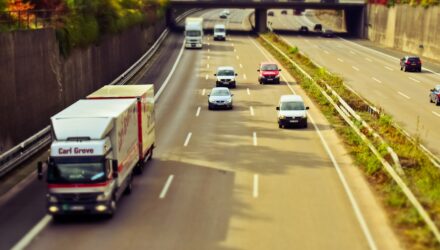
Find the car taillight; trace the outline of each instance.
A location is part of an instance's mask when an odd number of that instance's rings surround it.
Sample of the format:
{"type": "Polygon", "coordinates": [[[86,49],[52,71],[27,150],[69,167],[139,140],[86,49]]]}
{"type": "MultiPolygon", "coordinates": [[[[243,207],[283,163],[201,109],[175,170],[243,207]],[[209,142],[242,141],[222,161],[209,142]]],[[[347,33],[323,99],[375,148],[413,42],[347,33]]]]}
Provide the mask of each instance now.
{"type": "Polygon", "coordinates": [[[411,63],[408,61],[407,60],[405,64],[408,65],[411,63]]]}

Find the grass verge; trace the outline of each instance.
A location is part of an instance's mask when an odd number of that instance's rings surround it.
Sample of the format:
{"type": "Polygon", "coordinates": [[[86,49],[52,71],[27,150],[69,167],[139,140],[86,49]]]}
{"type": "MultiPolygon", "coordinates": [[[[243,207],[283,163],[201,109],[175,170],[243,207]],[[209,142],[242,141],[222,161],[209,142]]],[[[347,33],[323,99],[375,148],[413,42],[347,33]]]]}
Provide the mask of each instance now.
{"type": "MultiPolygon", "coordinates": [[[[324,97],[318,88],[285,58],[262,39],[257,38],[261,45],[277,58],[308,94],[318,105],[343,140],[358,166],[363,170],[369,181],[375,189],[387,210],[391,221],[397,233],[406,247],[410,249],[438,249],[440,246],[417,212],[397,185],[382,167],[382,165],[369,149],[324,97]]],[[[331,87],[378,133],[384,138],[387,144],[392,147],[399,157],[404,173],[403,179],[420,201],[438,227],[440,223],[440,216],[438,216],[440,209],[440,170],[433,165],[425,154],[398,129],[394,127],[392,117],[386,114],[372,115],[368,110],[368,104],[344,85],[343,79],[330,73],[326,70],[318,67],[308,58],[300,53],[298,47],[292,47],[272,33],[262,35],[286,54],[299,65],[325,90],[325,83],[331,87]]],[[[384,158],[391,162],[391,158],[385,147],[372,137],[372,135],[365,132],[369,138],[374,142],[384,158]]]]}

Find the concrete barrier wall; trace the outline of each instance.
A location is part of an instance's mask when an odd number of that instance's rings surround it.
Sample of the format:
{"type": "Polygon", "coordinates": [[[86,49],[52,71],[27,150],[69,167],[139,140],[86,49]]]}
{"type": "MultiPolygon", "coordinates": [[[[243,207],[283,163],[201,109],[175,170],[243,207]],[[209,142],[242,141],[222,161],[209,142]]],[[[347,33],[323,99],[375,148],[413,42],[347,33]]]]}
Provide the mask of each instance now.
{"type": "Polygon", "coordinates": [[[48,125],[50,117],[67,106],[113,80],[137,60],[154,42],[165,28],[165,21],[163,20],[155,25],[147,28],[139,26],[113,36],[104,37],[98,45],[94,45],[87,48],[73,50],[67,59],[60,55],[55,35],[55,31],[51,29],[28,31],[20,31],[9,33],[0,33],[0,154],[24,140],[48,125]]]}
{"type": "Polygon", "coordinates": [[[369,5],[368,10],[368,38],[373,41],[389,47],[401,50],[413,54],[433,59],[439,60],[440,50],[440,18],[440,6],[436,6],[427,8],[419,7],[414,7],[407,5],[399,5],[389,8],[382,5],[369,5]]]}

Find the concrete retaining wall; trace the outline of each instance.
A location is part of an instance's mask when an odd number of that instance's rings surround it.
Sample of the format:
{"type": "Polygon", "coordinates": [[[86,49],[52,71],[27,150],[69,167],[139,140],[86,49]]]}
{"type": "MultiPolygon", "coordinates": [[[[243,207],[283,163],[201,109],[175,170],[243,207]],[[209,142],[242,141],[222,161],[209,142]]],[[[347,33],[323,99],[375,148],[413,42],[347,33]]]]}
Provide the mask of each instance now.
{"type": "Polygon", "coordinates": [[[427,8],[419,7],[414,7],[407,5],[399,5],[388,8],[382,5],[369,5],[368,10],[368,38],[373,41],[383,45],[405,51],[410,54],[414,54],[433,59],[439,60],[440,50],[440,18],[440,7],[436,6],[427,8]]]}
{"type": "Polygon", "coordinates": [[[124,71],[140,57],[153,44],[165,27],[165,20],[155,25],[145,28],[138,26],[114,36],[103,38],[99,45],[94,45],[84,49],[75,49],[68,58],[64,58],[60,55],[55,35],[55,31],[51,29],[30,31],[20,31],[9,33],[0,33],[0,154],[42,129],[50,123],[49,118],[60,110],[104,85],[110,82],[124,71]]]}

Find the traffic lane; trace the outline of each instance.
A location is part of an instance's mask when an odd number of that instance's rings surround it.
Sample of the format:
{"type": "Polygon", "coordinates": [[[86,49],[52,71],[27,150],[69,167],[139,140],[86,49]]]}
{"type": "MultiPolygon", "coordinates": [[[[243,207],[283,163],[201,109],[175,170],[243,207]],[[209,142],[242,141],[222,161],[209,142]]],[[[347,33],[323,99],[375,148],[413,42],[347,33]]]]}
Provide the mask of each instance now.
{"type": "MultiPolygon", "coordinates": [[[[324,116],[319,112],[319,108],[310,100],[300,86],[294,83],[294,80],[287,74],[287,79],[296,93],[302,95],[305,101],[311,108],[309,113],[313,118],[323,137],[333,153],[334,156],[337,161],[342,173],[344,173],[346,181],[359,205],[361,211],[370,229],[373,238],[380,249],[401,249],[400,244],[388,220],[388,216],[383,208],[376,198],[374,193],[370,189],[370,185],[364,178],[363,173],[354,167],[354,162],[346,151],[344,144],[338,137],[334,130],[331,129],[331,126],[324,116]]],[[[264,99],[271,95],[265,95],[260,98],[264,99]]],[[[269,108],[268,110],[269,114],[274,115],[269,108]]],[[[291,159],[298,159],[293,157],[291,159]]],[[[330,168],[334,171],[336,169],[330,168]]],[[[316,147],[318,150],[320,147],[316,147]]],[[[311,125],[309,121],[309,126],[311,125]]]]}
{"type": "MultiPolygon", "coordinates": [[[[440,117],[436,114],[440,112],[439,108],[428,101],[429,87],[424,87],[422,82],[418,82],[410,79],[407,73],[397,71],[393,72],[385,69],[378,75],[376,70],[370,66],[371,62],[361,59],[355,61],[353,56],[344,57],[333,50],[336,46],[327,48],[328,54],[303,45],[307,43],[304,39],[291,36],[283,36],[291,44],[298,45],[301,51],[308,55],[319,64],[327,68],[331,71],[342,75],[346,83],[365,98],[370,101],[375,105],[384,108],[387,113],[393,115],[398,123],[402,124],[406,130],[412,134],[418,134],[423,140],[425,145],[438,155],[438,150],[440,135],[436,132],[440,117]],[[351,60],[351,63],[344,60],[351,60]]],[[[309,44],[315,40],[309,39],[309,44]]]]}

